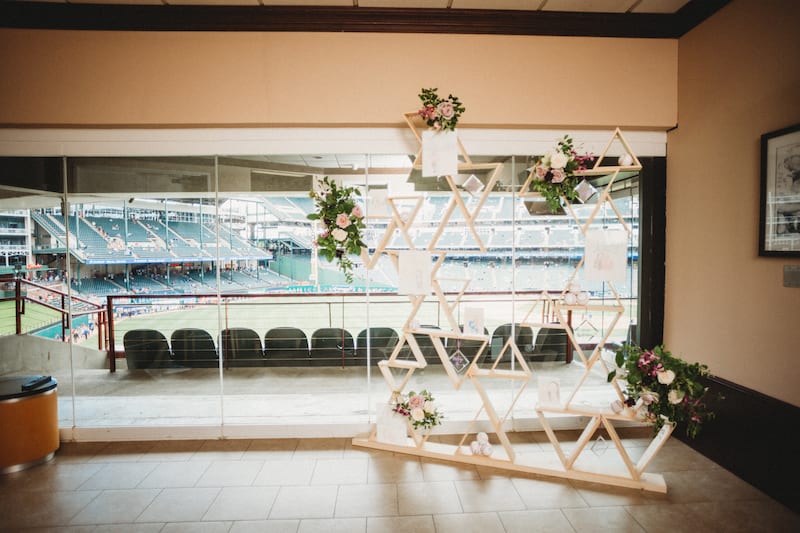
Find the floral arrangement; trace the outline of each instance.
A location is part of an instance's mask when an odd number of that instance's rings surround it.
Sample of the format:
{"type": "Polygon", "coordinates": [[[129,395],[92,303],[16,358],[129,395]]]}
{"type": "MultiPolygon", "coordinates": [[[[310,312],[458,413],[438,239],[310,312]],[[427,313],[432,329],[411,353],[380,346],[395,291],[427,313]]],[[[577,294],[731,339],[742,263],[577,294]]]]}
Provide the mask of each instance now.
{"type": "Polygon", "coordinates": [[[436,409],[432,395],[427,390],[423,390],[419,393],[409,392],[407,396],[400,395],[396,395],[394,403],[393,411],[408,418],[414,428],[430,429],[434,426],[441,424],[442,414],[436,409]]]}
{"type": "Polygon", "coordinates": [[[361,230],[366,227],[363,219],[364,215],[362,209],[355,201],[355,196],[361,196],[361,192],[356,188],[338,186],[335,181],[325,177],[321,183],[320,191],[310,191],[310,197],[315,201],[316,211],[306,216],[310,220],[320,220],[324,226],[324,231],[318,235],[314,243],[318,248],[321,255],[330,262],[336,259],[348,283],[352,283],[353,277],[353,263],[347,254],[359,254],[362,248],[366,246],[362,239],[361,230]]]}
{"type": "MultiPolygon", "coordinates": [[[[616,353],[616,361],[617,369],[609,373],[607,380],[624,379],[627,383],[625,407],[644,409],[644,418],[653,424],[655,434],[667,423],[686,424],[686,435],[694,439],[699,432],[703,423],[714,418],[714,414],[703,400],[707,388],[701,383],[701,379],[710,376],[707,366],[696,363],[690,364],[674,356],[662,346],[657,346],[651,350],[644,350],[638,346],[625,343],[616,353]]],[[[619,404],[616,410],[622,410],[623,406],[619,404]]]]}
{"type": "Polygon", "coordinates": [[[451,94],[446,98],[440,98],[437,93],[438,88],[431,88],[429,89],[421,89],[419,96],[422,102],[422,106],[418,112],[428,126],[436,130],[454,130],[460,116],[465,110],[459,99],[451,94]]]}
{"type": "Polygon", "coordinates": [[[559,140],[556,149],[547,153],[542,157],[535,158],[532,170],[533,176],[532,185],[534,190],[542,194],[546,201],[551,212],[555,214],[561,212],[561,205],[560,200],[563,195],[567,200],[573,201],[578,198],[578,193],[575,189],[581,178],[574,173],[587,169],[587,164],[593,162],[595,158],[590,154],[578,155],[574,148],[573,140],[566,134],[563,139],[559,140]]]}

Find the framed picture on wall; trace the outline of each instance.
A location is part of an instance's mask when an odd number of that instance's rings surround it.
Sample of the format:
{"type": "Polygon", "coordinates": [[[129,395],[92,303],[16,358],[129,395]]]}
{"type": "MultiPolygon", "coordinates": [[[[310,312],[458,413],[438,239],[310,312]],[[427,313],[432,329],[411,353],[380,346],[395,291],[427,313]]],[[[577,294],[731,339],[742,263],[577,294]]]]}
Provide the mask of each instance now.
{"type": "Polygon", "coordinates": [[[761,138],[761,186],[759,236],[759,256],[800,257],[800,123],[789,127],[764,134],[761,138]]]}

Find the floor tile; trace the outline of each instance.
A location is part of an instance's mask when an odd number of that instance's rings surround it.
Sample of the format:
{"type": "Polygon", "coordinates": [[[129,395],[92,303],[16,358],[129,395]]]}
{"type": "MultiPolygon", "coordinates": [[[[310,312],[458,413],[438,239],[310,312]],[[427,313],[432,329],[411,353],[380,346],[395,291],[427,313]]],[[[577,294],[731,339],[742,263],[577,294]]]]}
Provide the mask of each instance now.
{"type": "Polygon", "coordinates": [[[318,459],[312,477],[311,484],[318,485],[343,484],[363,484],[367,482],[368,458],[358,458],[356,459],[318,459]]]}
{"type": "Polygon", "coordinates": [[[339,487],[336,503],[335,517],[352,517],[393,516],[398,514],[398,499],[397,486],[393,484],[366,484],[362,485],[343,485],[339,487]]]}
{"type": "Polygon", "coordinates": [[[155,443],[153,447],[145,453],[141,460],[155,462],[182,461],[187,461],[191,459],[203,444],[203,441],[160,441],[155,443]]]}
{"type": "Polygon", "coordinates": [[[625,507],[626,511],[649,533],[693,533],[699,531],[697,519],[692,511],[685,505],[665,503],[656,505],[640,505],[625,507]]]}
{"type": "Polygon", "coordinates": [[[685,504],[695,519],[696,531],[724,531],[728,533],[751,533],[792,532],[800,531],[800,515],[789,510],[780,504],[770,500],[757,500],[755,501],[735,501],[692,503],[685,504]]]}
{"type": "Polygon", "coordinates": [[[577,490],[567,480],[553,479],[541,479],[520,477],[510,480],[527,508],[532,510],[539,509],[581,508],[589,506],[577,490]]]}
{"type": "Polygon", "coordinates": [[[136,522],[174,522],[197,521],[201,520],[220,491],[220,488],[166,488],[161,491],[150,504],[137,518],[136,522]]]}
{"type": "Polygon", "coordinates": [[[236,521],[230,529],[230,533],[296,533],[299,527],[300,520],[261,520],[259,521],[236,521]]]}
{"type": "Polygon", "coordinates": [[[547,510],[511,511],[506,511],[498,513],[506,533],[575,533],[574,529],[561,511],[557,509],[549,509],[547,510]]]}
{"type": "Polygon", "coordinates": [[[263,459],[273,461],[286,460],[292,458],[300,440],[294,439],[278,438],[280,439],[256,439],[252,440],[250,445],[245,452],[243,457],[246,459],[263,459]]]}
{"type": "Polygon", "coordinates": [[[730,501],[735,500],[766,499],[766,495],[754,487],[722,468],[705,470],[669,472],[663,474],[668,487],[667,498],[670,502],[678,503],[726,500],[730,501]]]}
{"type": "Polygon", "coordinates": [[[32,492],[23,491],[19,492],[6,492],[0,493],[0,516],[6,528],[39,527],[50,526],[69,525],[72,518],[93,501],[101,493],[97,491],[64,491],[48,492],[38,491],[32,492]]]}
{"type": "Polygon", "coordinates": [[[223,487],[203,517],[204,521],[263,520],[268,517],[279,489],[275,487],[223,487]]]}
{"type": "MultiPolygon", "coordinates": [[[[201,487],[247,486],[252,485],[255,478],[263,466],[263,461],[216,460],[215,459],[208,467],[197,481],[196,486],[201,487]]],[[[200,456],[205,458],[205,454],[200,456]]]]}
{"type": "Polygon", "coordinates": [[[366,531],[366,518],[347,518],[325,519],[305,519],[300,522],[297,533],[362,533],[366,531]]]}
{"type": "Polygon", "coordinates": [[[263,466],[253,481],[253,485],[274,485],[278,486],[287,485],[309,485],[316,466],[317,460],[313,459],[289,459],[282,461],[264,461],[263,466]]]}
{"type": "Polygon", "coordinates": [[[466,513],[462,514],[452,514],[434,515],[434,520],[437,533],[505,533],[505,529],[497,513],[466,513]]]}
{"type": "Polygon", "coordinates": [[[578,481],[570,481],[571,486],[578,492],[583,500],[591,507],[600,507],[630,505],[638,505],[647,503],[647,497],[642,490],[578,481]]]}
{"type": "Polygon", "coordinates": [[[424,481],[472,480],[480,479],[476,469],[473,465],[434,460],[422,459],[421,463],[424,481]]]}
{"type": "Polygon", "coordinates": [[[597,508],[577,509],[563,509],[562,511],[570,523],[577,533],[588,533],[601,531],[605,531],[617,533],[644,533],[645,531],[631,515],[627,513],[623,507],[595,507],[597,508]]]}
{"type": "Polygon", "coordinates": [[[427,515],[462,512],[460,501],[453,482],[422,482],[418,483],[403,483],[397,485],[398,495],[398,511],[400,515],[427,515]]]}
{"type": "Polygon", "coordinates": [[[366,533],[395,533],[399,532],[408,533],[436,533],[436,529],[433,520],[433,516],[400,516],[396,517],[368,517],[366,533]]]}
{"type": "Polygon", "coordinates": [[[164,525],[160,533],[226,533],[233,530],[231,522],[172,522],[164,525]]]}
{"type": "Polygon", "coordinates": [[[315,486],[304,487],[281,487],[270,514],[269,519],[333,518],[338,488],[334,485],[328,486],[315,486]]]}
{"type": "Polygon", "coordinates": [[[184,461],[160,463],[138,484],[137,488],[166,488],[189,487],[195,486],[201,477],[207,470],[212,462],[196,460],[197,461],[184,461]]]}
{"type": "Polygon", "coordinates": [[[164,523],[144,523],[140,524],[105,524],[96,526],[91,533],[160,533],[163,529],[165,525],[164,523]]]}
{"type": "Polygon", "coordinates": [[[418,457],[406,455],[392,455],[384,454],[379,456],[370,458],[368,472],[368,483],[393,483],[416,482],[423,481],[422,467],[418,457]]]}
{"type": "Polygon", "coordinates": [[[104,465],[101,469],[83,483],[79,488],[82,490],[125,489],[134,488],[149,474],[159,465],[156,463],[132,462],[125,463],[112,463],[104,465]]]}
{"type": "Polygon", "coordinates": [[[489,480],[467,481],[458,481],[454,482],[464,513],[471,513],[495,511],[522,510],[526,507],[510,479],[491,479],[489,480]]]}
{"type": "Polygon", "coordinates": [[[192,458],[206,460],[237,460],[242,458],[246,450],[250,447],[251,441],[244,439],[222,439],[218,440],[212,440],[204,441],[194,454],[192,458]]]}
{"type": "Polygon", "coordinates": [[[0,476],[0,489],[7,488],[14,490],[67,491],[75,490],[104,467],[106,465],[95,463],[59,463],[54,461],[35,468],[0,476]]]}
{"type": "Polygon", "coordinates": [[[93,500],[71,520],[69,524],[97,524],[120,523],[133,523],[141,513],[155,498],[159,493],[161,489],[128,489],[124,490],[105,490],[93,500]]]}
{"type": "Polygon", "coordinates": [[[294,454],[294,458],[307,459],[335,459],[344,457],[344,451],[347,439],[341,438],[312,438],[310,439],[301,439],[298,444],[294,454]]]}

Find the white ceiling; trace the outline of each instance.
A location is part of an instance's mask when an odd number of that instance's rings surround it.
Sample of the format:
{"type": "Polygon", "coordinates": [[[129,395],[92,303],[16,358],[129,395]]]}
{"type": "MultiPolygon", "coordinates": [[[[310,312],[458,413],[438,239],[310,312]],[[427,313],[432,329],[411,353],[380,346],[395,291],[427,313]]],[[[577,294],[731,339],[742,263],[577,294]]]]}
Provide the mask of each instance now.
{"type": "Polygon", "coordinates": [[[430,8],[515,10],[608,13],[644,13],[665,14],[674,13],[686,4],[690,0],[26,0],[30,1],[60,3],[126,4],[151,5],[155,4],[172,5],[211,5],[244,6],[264,5],[269,6],[328,6],[351,7],[408,8],[430,8]]]}

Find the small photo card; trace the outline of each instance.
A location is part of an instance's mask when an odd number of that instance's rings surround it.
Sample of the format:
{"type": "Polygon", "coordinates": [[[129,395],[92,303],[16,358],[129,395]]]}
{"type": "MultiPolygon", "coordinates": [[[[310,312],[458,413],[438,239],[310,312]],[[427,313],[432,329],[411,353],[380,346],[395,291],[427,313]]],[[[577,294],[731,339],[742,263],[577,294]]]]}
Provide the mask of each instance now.
{"type": "Polygon", "coordinates": [[[479,307],[465,307],[463,313],[463,330],[465,334],[482,335],[484,332],[484,309],[479,307]]]}
{"type": "Polygon", "coordinates": [[[400,415],[394,412],[391,405],[383,403],[376,404],[376,441],[388,444],[403,446],[407,444],[407,426],[404,418],[400,415]]]}
{"type": "Polygon", "coordinates": [[[431,292],[431,271],[432,269],[430,252],[423,250],[405,250],[399,252],[398,257],[399,275],[398,290],[398,294],[405,295],[429,295],[431,292]]]}
{"type": "Polygon", "coordinates": [[[560,381],[558,378],[543,376],[539,376],[538,383],[539,403],[542,405],[560,405],[560,381]]]}
{"type": "Polygon", "coordinates": [[[422,132],[422,177],[452,176],[458,173],[458,139],[456,131],[439,131],[427,130],[422,132]]]}
{"type": "Polygon", "coordinates": [[[627,257],[627,242],[628,236],[627,232],[618,230],[591,230],[586,232],[585,245],[585,253],[584,274],[586,281],[601,281],[624,282],[626,277],[627,257]]]}
{"type": "Polygon", "coordinates": [[[388,189],[371,189],[368,194],[367,214],[370,218],[375,217],[389,217],[391,215],[388,203],[388,189]]]}

